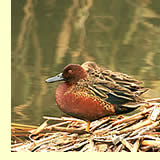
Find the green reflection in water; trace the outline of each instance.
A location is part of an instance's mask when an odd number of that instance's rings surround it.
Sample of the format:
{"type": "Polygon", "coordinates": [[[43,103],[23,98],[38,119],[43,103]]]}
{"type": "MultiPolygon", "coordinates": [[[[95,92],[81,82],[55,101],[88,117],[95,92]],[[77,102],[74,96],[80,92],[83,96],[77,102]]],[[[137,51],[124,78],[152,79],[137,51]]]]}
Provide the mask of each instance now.
{"type": "Polygon", "coordinates": [[[62,71],[63,67],[70,63],[82,63],[89,60],[93,61],[114,71],[120,71],[132,75],[136,78],[145,82],[145,86],[153,89],[146,95],[151,98],[160,96],[160,35],[160,30],[159,11],[156,7],[160,0],[148,1],[140,1],[135,2],[129,1],[115,1],[103,0],[99,1],[91,0],[80,1],[70,0],[48,0],[44,1],[22,0],[12,1],[12,121],[20,123],[35,124],[41,124],[43,115],[54,116],[58,116],[65,115],[57,108],[54,98],[55,91],[58,83],[49,85],[45,83],[45,79],[62,71]]]}

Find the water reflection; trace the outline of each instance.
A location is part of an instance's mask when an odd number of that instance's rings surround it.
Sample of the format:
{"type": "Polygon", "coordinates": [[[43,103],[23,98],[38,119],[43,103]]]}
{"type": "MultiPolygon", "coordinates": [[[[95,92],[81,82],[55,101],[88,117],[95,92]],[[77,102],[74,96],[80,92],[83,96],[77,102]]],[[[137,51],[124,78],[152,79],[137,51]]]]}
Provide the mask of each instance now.
{"type": "Polygon", "coordinates": [[[43,121],[42,117],[45,115],[52,116],[59,116],[63,115],[56,105],[54,98],[54,94],[58,83],[49,85],[45,83],[45,79],[58,73],[62,70],[64,66],[70,63],[83,63],[84,61],[91,60],[114,71],[118,71],[133,75],[138,79],[144,81],[146,87],[153,88],[146,97],[156,97],[160,96],[160,36],[160,13],[156,6],[160,3],[158,0],[145,0],[134,2],[129,0],[121,1],[115,1],[103,0],[99,1],[91,0],[60,0],[62,1],[54,0],[39,1],[27,0],[17,0],[12,3],[12,122],[32,124],[38,124],[43,121]]]}

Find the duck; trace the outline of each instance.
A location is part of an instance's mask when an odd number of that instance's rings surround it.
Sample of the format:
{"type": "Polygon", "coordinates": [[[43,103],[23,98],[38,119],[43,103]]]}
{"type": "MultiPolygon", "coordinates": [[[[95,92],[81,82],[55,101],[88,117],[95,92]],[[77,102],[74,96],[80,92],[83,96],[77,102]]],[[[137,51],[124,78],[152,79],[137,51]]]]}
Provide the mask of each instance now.
{"type": "Polygon", "coordinates": [[[143,82],[136,79],[124,73],[114,72],[96,64],[95,62],[88,61],[81,64],[83,65],[77,64],[69,64],[65,66],[62,72],[55,76],[50,78],[46,79],[46,83],[53,83],[59,81],[64,81],[56,88],[55,99],[57,104],[61,111],[71,116],[87,121],[86,131],[89,132],[90,122],[101,118],[107,116],[122,114],[130,112],[136,109],[145,103],[145,102],[141,95],[149,90],[149,89],[142,86],[143,82]]]}

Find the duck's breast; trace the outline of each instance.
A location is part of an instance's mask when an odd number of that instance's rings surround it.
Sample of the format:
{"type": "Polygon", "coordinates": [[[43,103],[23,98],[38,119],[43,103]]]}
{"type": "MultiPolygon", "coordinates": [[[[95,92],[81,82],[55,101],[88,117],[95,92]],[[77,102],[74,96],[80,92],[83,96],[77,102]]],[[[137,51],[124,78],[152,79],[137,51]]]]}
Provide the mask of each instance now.
{"type": "Polygon", "coordinates": [[[115,113],[114,106],[104,101],[98,97],[96,96],[91,96],[88,92],[80,90],[79,91],[75,90],[74,89],[74,85],[68,85],[67,83],[63,83],[61,84],[60,84],[56,91],[56,101],[60,109],[64,112],[72,116],[83,119],[88,120],[93,120],[97,119],[106,115],[111,115],[115,113]]]}

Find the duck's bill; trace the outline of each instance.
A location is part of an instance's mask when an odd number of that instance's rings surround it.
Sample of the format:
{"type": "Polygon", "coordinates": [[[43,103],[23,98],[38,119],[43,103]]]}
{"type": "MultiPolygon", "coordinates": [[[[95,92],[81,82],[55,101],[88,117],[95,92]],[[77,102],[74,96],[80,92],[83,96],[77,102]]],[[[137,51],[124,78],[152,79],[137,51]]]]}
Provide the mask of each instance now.
{"type": "Polygon", "coordinates": [[[58,81],[64,81],[65,80],[62,74],[62,73],[59,74],[53,77],[49,78],[46,80],[44,80],[48,83],[52,83],[58,81]]]}

